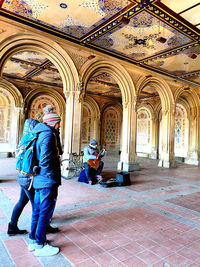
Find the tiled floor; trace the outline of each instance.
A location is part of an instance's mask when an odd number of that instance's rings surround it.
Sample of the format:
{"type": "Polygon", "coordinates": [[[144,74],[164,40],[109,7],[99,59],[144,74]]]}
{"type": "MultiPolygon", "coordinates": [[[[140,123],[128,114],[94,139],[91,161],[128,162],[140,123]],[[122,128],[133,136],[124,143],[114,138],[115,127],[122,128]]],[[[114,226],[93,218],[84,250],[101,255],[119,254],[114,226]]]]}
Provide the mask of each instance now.
{"type": "MultiPolygon", "coordinates": [[[[141,167],[140,171],[131,173],[132,186],[109,188],[104,188],[99,185],[90,186],[86,184],[78,183],[77,179],[69,180],[63,180],[60,189],[52,224],[62,229],[59,233],[48,235],[48,239],[55,245],[60,247],[60,253],[54,257],[37,258],[27,250],[28,235],[9,237],[6,232],[13,206],[17,200],[19,192],[19,187],[15,180],[16,173],[14,169],[15,163],[14,159],[1,160],[0,160],[0,266],[8,267],[13,266],[23,267],[42,266],[55,267],[70,266],[82,267],[99,266],[138,266],[159,267],[188,266],[192,267],[200,266],[200,176],[198,167],[187,165],[180,165],[175,169],[164,169],[156,167],[156,162],[145,159],[139,159],[141,167]]],[[[30,230],[31,207],[28,203],[19,221],[19,227],[30,230]]],[[[104,177],[115,177],[117,160],[105,160],[104,177]]]]}

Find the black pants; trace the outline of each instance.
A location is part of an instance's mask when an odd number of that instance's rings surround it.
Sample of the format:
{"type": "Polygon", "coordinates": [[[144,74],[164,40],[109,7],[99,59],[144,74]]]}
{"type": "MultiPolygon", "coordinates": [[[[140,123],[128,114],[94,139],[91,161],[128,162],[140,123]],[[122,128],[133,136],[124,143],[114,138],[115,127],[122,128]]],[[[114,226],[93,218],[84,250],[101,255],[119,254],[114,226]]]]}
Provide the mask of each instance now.
{"type": "Polygon", "coordinates": [[[90,181],[92,181],[92,183],[96,183],[97,181],[98,180],[94,177],[97,175],[101,175],[100,174],[102,171],[104,164],[104,163],[105,162],[101,161],[100,160],[98,169],[95,169],[91,167],[86,163],[84,163],[84,166],[87,178],[90,181]]]}

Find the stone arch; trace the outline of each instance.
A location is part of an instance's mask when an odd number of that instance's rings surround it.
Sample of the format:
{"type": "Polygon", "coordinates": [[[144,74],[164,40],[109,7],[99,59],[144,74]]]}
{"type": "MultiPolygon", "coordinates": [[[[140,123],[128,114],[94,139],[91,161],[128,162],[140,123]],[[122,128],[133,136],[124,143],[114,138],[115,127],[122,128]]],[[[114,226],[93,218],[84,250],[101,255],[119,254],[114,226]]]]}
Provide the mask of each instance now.
{"type": "Polygon", "coordinates": [[[99,119],[100,117],[100,111],[99,107],[97,103],[92,97],[88,96],[87,95],[84,99],[83,104],[86,104],[90,106],[93,110],[94,117],[99,119]]]}
{"type": "Polygon", "coordinates": [[[132,127],[132,121],[135,121],[135,113],[136,113],[134,108],[136,91],[135,90],[135,86],[131,77],[127,70],[125,70],[123,66],[116,62],[110,62],[106,60],[97,60],[95,59],[91,61],[87,61],[80,70],[80,74],[83,84],[83,92],[86,92],[87,83],[94,74],[99,74],[103,72],[107,73],[113,78],[114,78],[120,89],[122,97],[123,109],[123,124],[122,143],[122,147],[120,157],[120,161],[118,164],[118,169],[125,170],[129,171],[134,169],[138,169],[138,164],[135,164],[135,138],[134,140],[135,132],[135,127],[132,127]]]}
{"type": "Polygon", "coordinates": [[[187,102],[185,101],[178,101],[180,102],[176,103],[175,122],[174,144],[174,153],[176,157],[187,157],[188,147],[188,115],[187,110],[185,107],[187,102]]]}
{"type": "Polygon", "coordinates": [[[121,104],[114,101],[109,101],[102,107],[101,114],[101,144],[105,146],[105,143],[108,150],[107,154],[118,154],[120,150],[121,152],[122,138],[122,125],[123,109],[121,104]],[[109,125],[106,126],[107,122],[106,116],[108,116],[111,124],[115,124],[112,127],[113,127],[113,131],[115,138],[115,140],[110,140],[106,141],[105,138],[106,134],[105,131],[107,131],[106,127],[110,127],[109,125]],[[114,115],[113,117],[109,116],[114,115]]]}
{"type": "Polygon", "coordinates": [[[174,109],[174,103],[175,103],[173,95],[171,89],[167,83],[163,80],[159,78],[153,77],[151,77],[147,78],[143,77],[141,78],[140,78],[136,85],[137,91],[137,95],[139,95],[142,89],[149,85],[153,85],[154,87],[157,91],[160,97],[162,106],[162,111],[166,111],[170,109],[174,109]]]}
{"type": "Polygon", "coordinates": [[[174,96],[175,100],[175,102],[180,102],[181,100],[183,98],[188,100],[182,100],[185,103],[186,107],[189,105],[190,109],[188,113],[189,114],[194,115],[192,116],[197,116],[199,113],[199,106],[198,101],[199,103],[199,97],[196,91],[192,88],[191,88],[188,90],[186,90],[182,87],[181,87],[177,89],[174,96]],[[189,104],[187,105],[186,106],[186,101],[189,104]]]}
{"type": "Polygon", "coordinates": [[[39,52],[47,56],[52,63],[56,66],[61,76],[63,83],[63,92],[72,91],[80,90],[77,84],[79,84],[79,78],[77,70],[72,60],[65,50],[62,48],[55,42],[45,37],[41,37],[37,35],[29,34],[16,34],[6,38],[0,45],[0,56],[1,60],[0,65],[0,76],[2,76],[3,68],[5,64],[9,57],[16,53],[23,51],[32,51],[39,52]]]}
{"type": "Polygon", "coordinates": [[[65,99],[56,91],[51,88],[48,88],[48,91],[47,89],[41,90],[42,89],[37,89],[33,91],[28,94],[27,95],[24,100],[24,108],[25,118],[29,117],[28,116],[28,111],[32,102],[38,97],[43,95],[52,97],[56,102],[58,104],[59,110],[59,114],[61,118],[61,136],[62,142],[63,144],[64,136],[63,130],[65,126],[65,99]]]}
{"type": "Polygon", "coordinates": [[[191,113],[190,105],[189,104],[187,100],[181,98],[180,97],[176,103],[176,104],[180,104],[186,109],[187,115],[187,117],[188,119],[191,113]]]}
{"type": "Polygon", "coordinates": [[[155,111],[153,106],[149,103],[142,103],[137,106],[137,110],[142,109],[140,108],[144,108],[147,109],[151,114],[152,119],[155,115],[155,111]]]}
{"type": "MultiPolygon", "coordinates": [[[[151,153],[152,139],[152,126],[153,108],[150,106],[152,105],[142,104],[144,105],[139,105],[141,106],[137,108],[137,126],[136,145],[136,152],[139,153],[149,154],[151,153]],[[143,110],[145,110],[149,116],[149,118],[147,118],[144,120],[139,119],[138,117],[139,113],[143,110]],[[142,132],[139,137],[139,130],[142,130],[142,132]],[[142,138],[140,137],[142,134],[142,138]]],[[[143,154],[140,155],[143,156],[143,154]]]]}
{"type": "Polygon", "coordinates": [[[189,88],[188,88],[181,87],[176,90],[175,95],[176,102],[181,104],[186,108],[188,119],[188,126],[189,130],[188,139],[188,151],[186,159],[185,157],[185,162],[189,164],[199,165],[199,158],[200,144],[199,123],[199,111],[200,113],[198,101],[199,103],[199,97],[196,91],[193,87],[189,88]]]}
{"type": "Polygon", "coordinates": [[[105,72],[111,75],[115,80],[119,86],[122,96],[122,101],[123,103],[127,103],[132,100],[135,95],[135,87],[131,78],[128,72],[120,64],[116,63],[112,63],[105,60],[101,60],[99,61],[95,60],[91,62],[87,61],[82,67],[80,70],[80,74],[83,84],[83,90],[85,93],[86,89],[87,83],[92,76],[101,72],[105,72]]]}
{"type": "Polygon", "coordinates": [[[95,100],[91,97],[90,96],[86,96],[83,101],[82,107],[82,111],[81,130],[82,128],[81,137],[81,150],[83,150],[84,146],[91,140],[88,140],[93,138],[96,139],[99,143],[99,133],[98,128],[99,130],[100,116],[100,110],[98,105],[95,100]],[[89,116],[84,116],[84,107],[90,113],[89,116]],[[83,140],[83,132],[85,128],[85,133],[84,131],[85,136],[85,140],[83,140]]]}
{"type": "Polygon", "coordinates": [[[114,101],[110,101],[105,104],[104,105],[102,108],[101,113],[109,106],[114,106],[121,112],[123,112],[123,108],[121,104],[114,101]]]}
{"type": "Polygon", "coordinates": [[[137,91],[138,95],[140,94],[141,90],[147,86],[152,86],[158,93],[160,97],[162,110],[162,118],[161,122],[162,126],[160,128],[160,137],[159,141],[160,145],[159,147],[160,155],[159,167],[165,167],[167,168],[176,166],[175,165],[174,160],[174,123],[175,107],[175,103],[173,95],[171,89],[167,83],[163,80],[159,78],[155,77],[151,77],[147,78],[143,77],[138,81],[137,86],[137,91]]]}
{"type": "Polygon", "coordinates": [[[0,144],[0,151],[4,156],[8,156],[10,153],[14,153],[19,139],[20,131],[20,119],[22,115],[22,113],[23,99],[21,94],[15,86],[11,83],[1,78],[0,79],[0,115],[1,119],[0,144]]]}
{"type": "Polygon", "coordinates": [[[1,87],[7,90],[12,96],[14,100],[15,107],[22,107],[23,105],[23,99],[22,95],[19,90],[18,90],[16,86],[13,85],[13,84],[2,78],[0,78],[0,89],[1,87]]]}
{"type": "Polygon", "coordinates": [[[41,89],[37,89],[33,91],[28,94],[27,95],[24,100],[25,104],[25,109],[29,109],[28,108],[33,100],[34,99],[39,96],[44,95],[42,94],[50,96],[55,99],[58,104],[60,112],[59,116],[60,115],[63,121],[64,121],[65,113],[65,101],[63,97],[56,91],[51,88],[48,88],[48,90],[42,90],[41,92],[41,89]]]}

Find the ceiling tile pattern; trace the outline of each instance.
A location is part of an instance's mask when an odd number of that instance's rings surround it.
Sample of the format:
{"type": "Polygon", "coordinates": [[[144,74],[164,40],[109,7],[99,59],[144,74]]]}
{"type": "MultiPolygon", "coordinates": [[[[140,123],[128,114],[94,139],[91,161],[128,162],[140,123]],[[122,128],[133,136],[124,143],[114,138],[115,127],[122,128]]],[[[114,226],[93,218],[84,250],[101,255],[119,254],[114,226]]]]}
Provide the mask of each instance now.
{"type": "MultiPolygon", "coordinates": [[[[196,0],[185,1],[181,0],[72,0],[0,0],[0,15],[5,16],[64,38],[102,52],[133,63],[145,68],[179,79],[200,87],[199,77],[200,65],[200,2],[196,0]]],[[[28,75],[37,79],[38,74],[36,70],[32,69],[31,65],[27,66],[21,62],[20,65],[22,72],[20,71],[21,76],[28,75]]],[[[39,62],[44,67],[50,67],[48,61],[42,56],[39,62]]],[[[10,66],[10,71],[17,71],[13,57],[9,62],[10,66]]],[[[34,58],[30,59],[25,57],[30,55],[23,54],[24,59],[17,57],[19,59],[37,64],[34,58]]],[[[43,78],[49,75],[46,69],[43,74],[43,78]]]]}
{"type": "Polygon", "coordinates": [[[61,77],[58,71],[54,65],[43,55],[40,53],[29,51],[25,52],[21,52],[14,55],[7,61],[5,66],[4,68],[3,75],[11,78],[18,79],[25,81],[29,81],[52,85],[59,86],[57,87],[61,87],[63,86],[61,77]]]}
{"type": "Polygon", "coordinates": [[[12,0],[8,0],[3,3],[2,8],[21,16],[28,18],[34,21],[50,27],[54,29],[55,28],[73,37],[80,38],[106,21],[110,18],[117,12],[126,7],[129,2],[128,0],[114,0],[110,1],[96,0],[86,1],[88,0],[66,0],[62,2],[61,1],[53,0],[44,1],[42,0],[12,0]]]}
{"type": "Polygon", "coordinates": [[[150,57],[177,47],[177,46],[181,46],[192,42],[192,39],[180,33],[172,27],[162,22],[155,17],[145,11],[143,11],[131,19],[128,25],[123,27],[121,25],[104,35],[91,42],[93,44],[102,48],[110,50],[117,53],[134,60],[139,61],[144,59],[150,57]],[[164,44],[155,40],[158,38],[162,36],[168,40],[164,44]]]}

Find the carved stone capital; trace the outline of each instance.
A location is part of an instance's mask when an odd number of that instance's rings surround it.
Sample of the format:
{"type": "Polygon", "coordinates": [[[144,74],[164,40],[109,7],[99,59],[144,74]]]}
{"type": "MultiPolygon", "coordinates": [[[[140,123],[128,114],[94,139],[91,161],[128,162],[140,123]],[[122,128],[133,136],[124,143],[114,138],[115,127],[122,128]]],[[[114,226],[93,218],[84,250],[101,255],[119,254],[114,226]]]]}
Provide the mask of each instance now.
{"type": "Polygon", "coordinates": [[[162,110],[162,116],[167,116],[169,112],[169,110],[162,110]]]}
{"type": "Polygon", "coordinates": [[[78,91],[82,91],[83,89],[83,83],[81,79],[80,80],[76,85],[76,90],[78,91]]]}
{"type": "Polygon", "coordinates": [[[123,101],[123,108],[126,109],[128,105],[128,101],[123,101]]]}

